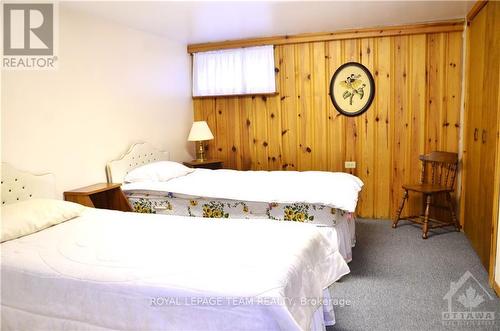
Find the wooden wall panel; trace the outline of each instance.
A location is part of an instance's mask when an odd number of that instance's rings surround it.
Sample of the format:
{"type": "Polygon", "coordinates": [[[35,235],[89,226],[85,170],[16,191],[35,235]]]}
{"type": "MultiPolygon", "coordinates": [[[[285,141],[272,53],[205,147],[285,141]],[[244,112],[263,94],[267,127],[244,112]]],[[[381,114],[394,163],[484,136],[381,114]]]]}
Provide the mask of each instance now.
{"type": "MultiPolygon", "coordinates": [[[[268,151],[268,170],[282,170],[282,155],[281,132],[282,132],[281,125],[281,104],[279,96],[275,95],[267,98],[268,132],[268,142],[269,146],[268,151]]],[[[279,73],[280,67],[281,49],[274,50],[276,54],[275,59],[275,68],[279,73]]],[[[276,78],[276,89],[280,90],[280,80],[276,78]]]]}
{"type": "Polygon", "coordinates": [[[258,96],[253,98],[253,110],[254,134],[254,142],[256,149],[256,163],[255,170],[265,170],[269,169],[268,162],[269,158],[268,129],[269,124],[267,110],[267,96],[258,96]]]}
{"type": "MultiPolygon", "coordinates": [[[[392,146],[391,203],[391,211],[395,211],[398,208],[401,195],[401,186],[407,181],[406,176],[406,171],[408,164],[408,152],[407,146],[409,146],[410,140],[408,136],[408,118],[410,111],[408,104],[407,92],[409,87],[407,82],[408,64],[408,56],[411,51],[408,45],[408,36],[403,36],[399,37],[395,37],[393,41],[392,55],[393,59],[392,74],[393,78],[392,83],[392,93],[393,101],[392,122],[396,124],[393,127],[392,146]]],[[[408,208],[404,210],[404,214],[407,214],[408,208]]]]}
{"type": "Polygon", "coordinates": [[[327,77],[328,82],[325,85],[325,93],[328,97],[327,104],[327,111],[328,117],[326,141],[328,157],[328,171],[343,171],[344,166],[345,144],[345,116],[341,116],[335,109],[329,97],[329,86],[330,80],[336,70],[343,62],[342,45],[342,41],[333,41],[326,44],[328,62],[326,63],[327,69],[327,77]]]}
{"type": "Polygon", "coordinates": [[[298,155],[297,151],[298,137],[297,101],[296,84],[295,57],[295,45],[286,45],[281,47],[280,58],[280,75],[279,73],[281,91],[280,95],[281,107],[281,112],[282,158],[282,170],[296,170],[298,167],[298,155]]]}
{"type": "Polygon", "coordinates": [[[461,54],[463,42],[461,34],[449,34],[448,39],[447,50],[446,73],[447,80],[446,85],[446,115],[444,123],[444,127],[448,130],[445,133],[445,140],[442,148],[447,148],[451,151],[455,151],[459,148],[458,144],[460,136],[460,113],[455,111],[455,110],[460,108],[461,98],[454,92],[460,90],[462,85],[462,73],[460,64],[462,61],[461,54]]]}
{"type": "MultiPolygon", "coordinates": [[[[345,120],[345,150],[344,161],[359,161],[356,157],[356,153],[359,149],[358,145],[359,141],[358,137],[359,117],[347,117],[345,120]]],[[[344,40],[343,43],[343,62],[359,62],[359,56],[360,52],[359,47],[360,39],[344,40]]],[[[357,169],[345,169],[346,172],[357,175],[357,169]]],[[[361,196],[361,200],[364,198],[361,196]]],[[[362,201],[359,202],[362,204],[362,201]]]]}
{"type": "MultiPolygon", "coordinates": [[[[426,39],[425,35],[409,36],[410,43],[409,68],[408,78],[409,90],[412,91],[409,95],[408,106],[410,108],[409,129],[409,134],[412,140],[408,145],[408,168],[406,180],[410,180],[417,178],[421,175],[421,165],[418,157],[425,152],[425,120],[426,98],[426,68],[421,65],[422,59],[426,57],[426,39]]],[[[409,213],[414,216],[419,212],[423,202],[421,196],[417,195],[412,198],[409,202],[409,213]]],[[[460,91],[460,86],[455,90],[460,91]]],[[[460,109],[459,104],[456,109],[460,109]]]]}
{"type": "Polygon", "coordinates": [[[444,57],[443,51],[445,34],[433,34],[428,36],[428,41],[427,45],[428,53],[428,77],[427,81],[428,91],[428,105],[426,117],[426,134],[427,138],[425,151],[428,152],[434,150],[440,150],[441,144],[440,138],[441,128],[441,122],[443,103],[444,85],[443,75],[445,72],[443,67],[444,57]]]}
{"type": "Polygon", "coordinates": [[[253,169],[253,163],[256,158],[255,147],[253,143],[253,131],[252,108],[252,99],[248,97],[244,98],[241,98],[239,104],[240,122],[235,125],[239,125],[240,131],[240,147],[239,154],[241,161],[241,170],[248,170],[253,169]]]}
{"type": "Polygon", "coordinates": [[[312,151],[313,161],[312,168],[315,169],[325,171],[328,169],[327,152],[327,144],[325,143],[325,139],[327,131],[328,115],[326,111],[327,97],[329,96],[325,92],[325,86],[327,83],[325,49],[326,47],[326,43],[322,42],[311,43],[312,47],[312,57],[313,61],[312,72],[315,73],[311,76],[312,80],[312,130],[313,136],[312,151]]]}
{"type": "Polygon", "coordinates": [[[242,168],[240,153],[241,142],[240,135],[240,112],[238,111],[239,107],[239,99],[235,98],[230,98],[232,99],[227,99],[226,108],[226,113],[224,117],[226,118],[226,130],[227,134],[226,141],[227,145],[226,160],[227,164],[226,164],[229,168],[240,169],[242,168]]]}
{"type": "MultiPolygon", "coordinates": [[[[462,32],[445,32],[440,33],[324,41],[275,46],[276,82],[279,87],[277,95],[267,96],[222,97],[194,99],[195,118],[209,118],[209,126],[214,130],[216,151],[210,156],[222,158],[227,167],[238,169],[351,171],[365,182],[357,211],[363,217],[391,218],[401,197],[401,183],[409,181],[418,181],[420,173],[418,155],[431,150],[457,151],[460,126],[462,32]],[[350,118],[340,115],[332,105],[329,95],[329,83],[334,72],[342,64],[350,61],[362,62],[372,72],[376,86],[375,98],[369,110],[361,116],[350,118]],[[344,169],[344,161],[357,161],[357,169],[344,169]]],[[[421,200],[411,197],[409,212],[420,209],[421,200]]]]}
{"type": "Polygon", "coordinates": [[[391,207],[392,186],[391,179],[392,146],[393,142],[392,137],[393,120],[391,116],[393,105],[391,96],[392,86],[391,58],[392,38],[388,37],[375,39],[376,49],[376,56],[375,79],[376,91],[373,106],[376,114],[375,119],[375,133],[376,151],[375,172],[377,180],[377,192],[374,198],[375,203],[374,208],[374,217],[379,218],[386,218],[390,216],[392,212],[391,207]]]}
{"type": "Polygon", "coordinates": [[[228,147],[228,136],[230,133],[228,129],[228,118],[229,112],[234,110],[227,109],[227,104],[230,99],[215,99],[215,109],[216,127],[217,137],[215,154],[217,159],[223,159],[227,166],[231,166],[231,162],[228,147]]]}
{"type": "Polygon", "coordinates": [[[295,61],[296,67],[296,80],[298,115],[298,133],[299,141],[298,170],[302,170],[313,169],[312,158],[313,120],[312,116],[311,95],[312,90],[311,77],[311,44],[306,43],[296,45],[295,61]]]}
{"type": "MultiPolygon", "coordinates": [[[[360,197],[360,209],[363,209],[366,214],[370,215],[374,215],[374,202],[376,180],[374,171],[375,159],[375,141],[374,137],[375,115],[376,112],[374,108],[372,111],[367,111],[359,117],[359,141],[357,153],[361,158],[358,161],[359,174],[363,176],[364,180],[364,187],[360,197]]],[[[360,62],[373,73],[374,71],[374,39],[364,39],[361,41],[360,62]]]]}

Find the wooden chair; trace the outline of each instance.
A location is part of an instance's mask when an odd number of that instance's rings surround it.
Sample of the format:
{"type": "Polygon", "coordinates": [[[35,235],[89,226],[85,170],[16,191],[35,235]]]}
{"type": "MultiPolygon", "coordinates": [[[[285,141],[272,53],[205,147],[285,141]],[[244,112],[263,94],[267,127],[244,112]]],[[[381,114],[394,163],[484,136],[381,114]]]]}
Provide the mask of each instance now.
{"type": "Polygon", "coordinates": [[[430,229],[454,225],[458,232],[460,229],[460,225],[456,217],[452,200],[451,194],[454,190],[454,186],[458,165],[458,155],[455,153],[434,151],[430,153],[419,157],[422,162],[422,168],[420,184],[407,185],[403,185],[404,192],[402,200],[391,227],[396,228],[401,217],[405,202],[408,198],[409,191],[423,194],[423,214],[416,216],[409,216],[403,219],[422,225],[422,239],[428,239],[428,230],[430,229]],[[451,221],[445,221],[429,218],[430,206],[448,210],[451,215],[451,221]],[[433,199],[438,195],[444,194],[446,198],[446,206],[442,206],[433,204],[433,199]],[[429,177],[429,171],[431,172],[429,177]]]}

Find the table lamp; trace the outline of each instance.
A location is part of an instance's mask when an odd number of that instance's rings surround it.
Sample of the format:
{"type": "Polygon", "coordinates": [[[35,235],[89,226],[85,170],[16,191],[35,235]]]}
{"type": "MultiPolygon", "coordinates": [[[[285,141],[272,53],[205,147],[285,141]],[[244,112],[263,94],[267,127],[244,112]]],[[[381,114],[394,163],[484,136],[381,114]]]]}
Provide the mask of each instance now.
{"type": "Polygon", "coordinates": [[[188,141],[196,141],[196,161],[201,162],[205,160],[205,150],[204,146],[203,141],[215,139],[206,121],[195,121],[192,125],[188,138],[188,141]]]}

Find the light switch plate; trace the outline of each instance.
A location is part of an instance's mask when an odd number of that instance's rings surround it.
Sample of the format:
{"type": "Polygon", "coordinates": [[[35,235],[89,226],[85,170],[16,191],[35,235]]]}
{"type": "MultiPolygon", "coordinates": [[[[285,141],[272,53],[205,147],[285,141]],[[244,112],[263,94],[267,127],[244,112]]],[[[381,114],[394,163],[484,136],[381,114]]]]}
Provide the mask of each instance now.
{"type": "Polygon", "coordinates": [[[352,169],[356,168],[356,162],[354,161],[345,161],[345,168],[348,169],[352,169]]]}

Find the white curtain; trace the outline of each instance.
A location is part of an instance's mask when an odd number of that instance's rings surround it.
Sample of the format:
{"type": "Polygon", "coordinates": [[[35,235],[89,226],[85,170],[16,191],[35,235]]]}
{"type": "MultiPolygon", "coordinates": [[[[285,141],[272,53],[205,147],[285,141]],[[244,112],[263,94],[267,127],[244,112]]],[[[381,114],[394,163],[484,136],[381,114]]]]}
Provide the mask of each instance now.
{"type": "Polygon", "coordinates": [[[193,54],[193,96],[235,95],[244,94],[275,93],[274,48],[271,44],[270,46],[264,46],[203,52],[193,54]]]}

